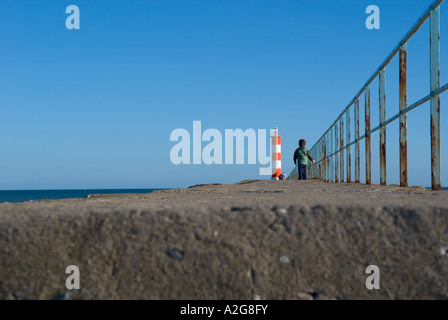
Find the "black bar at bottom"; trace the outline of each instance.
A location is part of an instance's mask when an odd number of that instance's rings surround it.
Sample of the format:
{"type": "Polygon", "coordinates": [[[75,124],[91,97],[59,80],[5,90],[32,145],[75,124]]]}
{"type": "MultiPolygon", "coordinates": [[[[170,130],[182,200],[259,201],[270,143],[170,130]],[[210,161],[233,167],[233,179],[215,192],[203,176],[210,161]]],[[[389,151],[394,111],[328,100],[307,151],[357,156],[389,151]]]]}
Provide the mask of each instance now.
{"type": "Polygon", "coordinates": [[[17,318],[28,315],[35,317],[40,314],[46,320],[50,318],[61,319],[122,319],[126,320],[137,319],[318,319],[322,316],[329,316],[333,318],[339,315],[344,319],[352,317],[358,319],[380,319],[386,316],[396,316],[403,319],[407,314],[415,316],[420,312],[431,310],[431,314],[435,314],[439,311],[443,314],[448,304],[443,300],[431,301],[416,301],[406,300],[400,301],[378,300],[312,300],[308,301],[296,300],[114,300],[64,301],[23,301],[1,301],[2,313],[8,313],[17,318]]]}

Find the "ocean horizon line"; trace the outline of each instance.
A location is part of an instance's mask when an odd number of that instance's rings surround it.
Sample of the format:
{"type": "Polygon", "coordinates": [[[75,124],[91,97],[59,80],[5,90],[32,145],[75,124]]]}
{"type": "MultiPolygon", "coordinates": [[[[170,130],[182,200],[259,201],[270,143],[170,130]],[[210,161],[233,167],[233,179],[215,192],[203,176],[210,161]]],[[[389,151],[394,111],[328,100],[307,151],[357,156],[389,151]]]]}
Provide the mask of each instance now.
{"type": "Polygon", "coordinates": [[[148,188],[48,188],[28,189],[0,189],[0,192],[7,191],[61,191],[80,190],[147,190],[152,189],[156,190],[167,189],[173,189],[171,188],[150,188],[146,187],[148,188]]]}
{"type": "Polygon", "coordinates": [[[89,195],[94,194],[113,194],[136,193],[150,193],[156,190],[167,190],[171,188],[124,188],[90,189],[84,188],[86,189],[35,189],[13,190],[0,190],[0,203],[15,203],[31,201],[48,200],[68,199],[85,198],[89,195]]]}

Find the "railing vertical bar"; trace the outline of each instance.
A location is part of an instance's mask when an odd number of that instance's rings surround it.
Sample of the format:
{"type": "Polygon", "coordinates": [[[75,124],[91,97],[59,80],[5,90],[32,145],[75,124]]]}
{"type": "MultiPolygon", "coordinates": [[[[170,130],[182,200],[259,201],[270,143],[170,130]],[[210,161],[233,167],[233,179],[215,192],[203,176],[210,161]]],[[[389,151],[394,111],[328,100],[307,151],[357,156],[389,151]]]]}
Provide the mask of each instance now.
{"type": "Polygon", "coordinates": [[[326,155],[326,138],[324,135],[323,142],[323,179],[326,183],[328,180],[327,181],[327,176],[326,155]]]}
{"type": "Polygon", "coordinates": [[[330,182],[331,182],[331,157],[328,155],[331,155],[331,142],[329,130],[326,134],[327,150],[327,181],[330,182]]]}
{"type": "MultiPolygon", "coordinates": [[[[311,175],[312,179],[315,179],[315,166],[311,166],[312,170],[311,171],[311,175]]],[[[316,150],[313,150],[312,157],[315,158],[316,158],[315,151],[316,150]]],[[[309,165],[307,168],[308,170],[309,165]]]]}
{"type": "Polygon", "coordinates": [[[324,162],[322,161],[320,161],[321,160],[324,158],[324,139],[321,139],[320,144],[320,158],[319,156],[320,166],[321,172],[320,179],[323,180],[324,180],[324,172],[325,174],[324,162]]]}
{"type": "Polygon", "coordinates": [[[321,155],[322,163],[322,180],[325,181],[325,163],[324,158],[325,160],[325,138],[322,138],[322,157],[321,155]]]}
{"type": "MultiPolygon", "coordinates": [[[[431,178],[432,190],[441,190],[440,158],[440,94],[431,98],[430,103],[431,116],[430,120],[431,132],[431,178]]],[[[440,85],[440,10],[438,6],[437,8],[432,8],[430,12],[430,86],[431,92],[439,89],[440,85]]]]}
{"type": "Polygon", "coordinates": [[[355,141],[356,139],[355,146],[355,182],[358,183],[360,182],[360,158],[359,145],[359,141],[357,141],[359,138],[359,99],[356,99],[355,103],[354,112],[354,127],[355,141]]]}
{"type": "Polygon", "coordinates": [[[365,140],[365,154],[366,176],[366,184],[369,185],[371,184],[371,135],[366,133],[370,131],[370,86],[366,86],[365,89],[365,131],[366,135],[365,140]]]}
{"type": "MultiPolygon", "coordinates": [[[[381,69],[379,73],[379,119],[380,125],[385,122],[386,112],[386,69],[381,69]]],[[[382,126],[380,129],[380,185],[387,185],[386,172],[386,126],[382,126]]]]}
{"type": "Polygon", "coordinates": [[[329,133],[330,131],[330,152],[332,155],[330,159],[330,172],[331,174],[330,179],[333,183],[335,181],[334,176],[334,138],[334,129],[335,128],[331,127],[329,133]]]}
{"type": "Polygon", "coordinates": [[[325,139],[323,136],[321,143],[321,148],[322,152],[321,156],[322,168],[322,178],[321,176],[322,181],[325,181],[325,149],[325,139]]]}
{"type": "MultiPolygon", "coordinates": [[[[314,159],[319,159],[320,155],[320,141],[317,146],[316,151],[315,150],[316,156],[315,155],[314,159]]],[[[316,171],[315,176],[316,174],[316,179],[320,179],[320,163],[318,163],[318,165],[316,167],[316,171]]]]}
{"type": "MultiPolygon", "coordinates": [[[[309,165],[306,170],[307,170],[307,176],[308,178],[312,178],[312,175],[311,174],[312,170],[310,169],[312,169],[309,165]]],[[[300,171],[299,173],[299,178],[300,176],[300,171]]]]}
{"type": "MultiPolygon", "coordinates": [[[[351,147],[348,147],[347,150],[346,156],[347,176],[347,183],[350,183],[351,181],[351,147]]],[[[346,127],[347,143],[349,143],[351,142],[351,138],[350,117],[350,108],[349,108],[346,113],[346,127]]]]}
{"type": "Polygon", "coordinates": [[[340,150],[341,148],[340,155],[340,182],[344,182],[344,139],[344,123],[343,116],[341,116],[340,121],[340,150]]]}
{"type": "Polygon", "coordinates": [[[334,138],[336,134],[334,131],[334,126],[331,130],[331,152],[333,155],[331,158],[331,174],[333,182],[336,182],[336,176],[335,174],[336,170],[335,168],[336,158],[333,153],[337,150],[334,147],[335,143],[334,138]]]}
{"type": "MultiPolygon", "coordinates": [[[[335,181],[337,184],[339,181],[339,153],[335,153],[335,181]]],[[[338,134],[338,124],[336,123],[334,127],[335,133],[335,143],[334,148],[335,146],[335,152],[339,149],[338,141],[339,143],[338,134]]]]}
{"type": "MultiPolygon", "coordinates": [[[[331,181],[330,176],[330,158],[327,157],[326,160],[326,170],[327,182],[329,182],[331,181]]],[[[326,154],[331,154],[331,152],[329,148],[329,136],[330,135],[326,134],[326,154]]]]}
{"type": "MultiPolygon", "coordinates": [[[[400,158],[400,187],[408,187],[407,160],[407,113],[403,113],[405,114],[400,115],[399,122],[399,136],[400,158]]],[[[399,56],[399,110],[401,111],[407,108],[407,45],[405,44],[400,47],[399,56]]]]}
{"type": "MultiPolygon", "coordinates": [[[[319,161],[319,163],[317,167],[317,177],[319,180],[322,179],[322,162],[319,161]]],[[[320,160],[322,156],[322,139],[317,146],[318,146],[317,151],[317,159],[319,159],[320,160]]]]}
{"type": "Polygon", "coordinates": [[[320,160],[324,159],[323,158],[323,144],[324,140],[322,139],[321,138],[319,151],[320,153],[319,160],[321,165],[320,169],[321,169],[320,179],[323,180],[324,170],[324,165],[323,161],[320,161],[320,160]]]}
{"type": "MultiPolygon", "coordinates": [[[[315,166],[310,165],[312,166],[307,166],[307,169],[310,170],[309,174],[310,174],[312,179],[316,178],[315,177],[315,166]]],[[[314,159],[315,157],[315,149],[313,149],[313,150],[314,151],[310,152],[310,154],[314,159]]]]}

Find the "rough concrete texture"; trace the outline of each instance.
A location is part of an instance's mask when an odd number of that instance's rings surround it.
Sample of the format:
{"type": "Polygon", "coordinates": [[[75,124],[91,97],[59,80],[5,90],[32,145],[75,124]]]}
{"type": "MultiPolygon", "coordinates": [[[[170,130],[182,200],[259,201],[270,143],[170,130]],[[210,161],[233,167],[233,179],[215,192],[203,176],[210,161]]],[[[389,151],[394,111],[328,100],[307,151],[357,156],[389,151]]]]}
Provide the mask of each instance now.
{"type": "Polygon", "coordinates": [[[87,198],[0,204],[0,299],[322,299],[448,299],[448,195],[446,191],[432,191],[421,188],[410,188],[370,186],[351,183],[336,184],[317,181],[262,181],[244,181],[234,185],[207,185],[154,192],[150,194],[94,195],[87,198]],[[80,272],[80,290],[66,290],[66,270],[68,265],[78,265],[80,272]],[[368,290],[365,285],[368,265],[377,265],[380,270],[380,290],[368,290]]]}

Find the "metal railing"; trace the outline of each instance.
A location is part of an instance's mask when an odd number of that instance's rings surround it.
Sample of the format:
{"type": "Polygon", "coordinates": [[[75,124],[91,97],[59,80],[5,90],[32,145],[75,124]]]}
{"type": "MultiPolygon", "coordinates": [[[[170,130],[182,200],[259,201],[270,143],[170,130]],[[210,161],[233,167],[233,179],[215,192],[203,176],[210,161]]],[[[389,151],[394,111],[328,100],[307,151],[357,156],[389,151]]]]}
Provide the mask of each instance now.
{"type": "MultiPolygon", "coordinates": [[[[307,167],[308,177],[329,182],[344,182],[345,177],[344,170],[345,164],[347,168],[346,178],[347,182],[351,182],[351,146],[355,144],[355,182],[360,182],[360,141],[365,138],[365,184],[371,184],[371,134],[379,130],[380,138],[380,185],[386,185],[386,126],[395,120],[399,119],[400,176],[400,186],[408,187],[407,152],[407,113],[430,100],[431,159],[431,190],[441,190],[440,151],[440,94],[448,89],[448,83],[440,87],[440,6],[445,0],[436,0],[428,8],[354,97],[334,122],[310,150],[311,155],[317,162],[307,167]],[[429,18],[430,22],[430,94],[409,106],[407,104],[407,43],[429,18]],[[386,67],[397,54],[399,55],[399,112],[386,120],[386,67]],[[370,85],[378,76],[379,82],[379,125],[371,130],[370,126],[370,85]],[[364,93],[365,121],[365,133],[360,137],[359,128],[359,100],[364,93]],[[351,140],[350,111],[354,107],[354,140],[351,140]],[[345,116],[346,136],[344,138],[344,114],[345,116]],[[344,164],[344,153],[346,149],[345,160],[344,164]]],[[[296,179],[298,175],[297,165],[287,178],[296,179]]]]}

